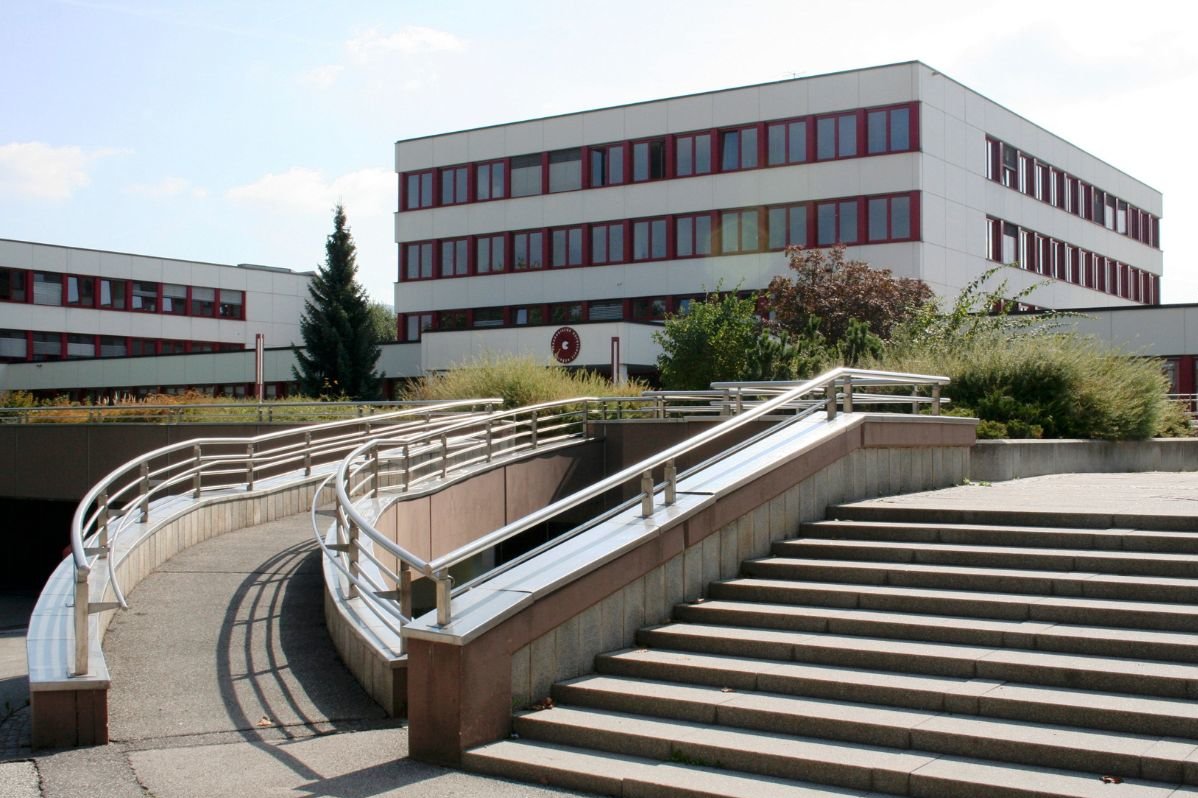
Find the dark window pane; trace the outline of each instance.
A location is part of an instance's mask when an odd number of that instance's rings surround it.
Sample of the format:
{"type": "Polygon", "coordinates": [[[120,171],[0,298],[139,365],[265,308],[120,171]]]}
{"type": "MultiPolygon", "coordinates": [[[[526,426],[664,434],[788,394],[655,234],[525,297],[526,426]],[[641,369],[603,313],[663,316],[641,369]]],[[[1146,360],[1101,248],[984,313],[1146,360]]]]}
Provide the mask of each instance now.
{"type": "Polygon", "coordinates": [[[901,108],[890,111],[890,151],[905,151],[910,149],[910,113],[908,108],[901,108]]]}
{"type": "Polygon", "coordinates": [[[872,154],[885,152],[887,148],[887,113],[883,111],[875,111],[869,113],[867,118],[868,152],[872,154]]]}
{"type": "Polygon", "coordinates": [[[649,239],[650,231],[648,222],[636,222],[633,226],[634,233],[633,242],[633,260],[644,260],[649,258],[649,239]]]}
{"type": "Polygon", "coordinates": [[[843,158],[857,155],[856,122],[856,117],[852,115],[845,115],[838,118],[838,155],[843,158]]]}
{"type": "Polygon", "coordinates": [[[592,229],[592,263],[606,263],[608,260],[607,247],[607,228],[603,226],[597,226],[592,229]]]}
{"type": "Polygon", "coordinates": [[[739,165],[740,147],[740,135],[739,131],[727,131],[721,134],[721,169],[724,171],[729,171],[737,169],[739,165]]]}
{"type": "Polygon", "coordinates": [[[706,134],[695,137],[695,174],[705,174],[711,172],[711,138],[710,134],[706,134]]]}
{"type": "Polygon", "coordinates": [[[831,159],[836,156],[836,120],[832,118],[817,119],[817,158],[821,160],[831,159]]]}
{"type": "Polygon", "coordinates": [[[746,251],[755,250],[759,248],[758,222],[758,213],[755,211],[747,211],[740,214],[741,220],[741,250],[746,251]]]}
{"type": "Polygon", "coordinates": [[[769,125],[767,129],[767,163],[771,166],[787,162],[787,126],[782,123],[769,125]]]}
{"type": "Polygon", "coordinates": [[[757,143],[758,137],[756,128],[746,128],[741,131],[741,139],[740,168],[755,168],[757,165],[757,143]]]}
{"type": "Polygon", "coordinates": [[[550,153],[549,158],[549,191],[553,193],[580,189],[582,184],[581,163],[581,149],[574,148],[550,153]]]}
{"type": "Polygon", "coordinates": [[[884,199],[870,199],[868,210],[868,236],[870,241],[877,241],[886,240],[888,233],[888,201],[884,199]]]}
{"type": "Polygon", "coordinates": [[[904,239],[911,237],[910,197],[896,197],[891,200],[891,237],[897,239],[904,239]]]}
{"type": "Polygon", "coordinates": [[[694,229],[694,224],[692,218],[688,217],[682,217],[677,220],[676,240],[676,255],[679,257],[690,257],[693,253],[692,245],[694,229]]]}
{"type": "Polygon", "coordinates": [[[511,197],[517,197],[541,194],[541,181],[542,175],[541,158],[539,154],[529,155],[511,158],[511,197]]]}
{"type": "Polygon", "coordinates": [[[666,245],[666,220],[655,220],[651,223],[652,227],[652,257],[655,259],[662,259],[666,257],[667,248],[666,245]]]}
{"type": "Polygon", "coordinates": [[[806,122],[793,122],[788,125],[789,131],[789,141],[788,160],[793,163],[802,162],[806,161],[807,157],[807,139],[806,135],[807,127],[806,122]]]}
{"type": "Polygon", "coordinates": [[[857,216],[857,203],[853,201],[839,203],[839,211],[840,217],[839,224],[840,242],[845,243],[855,243],[858,239],[857,216]]]}
{"type": "Polygon", "coordinates": [[[698,255],[711,255],[711,218],[707,215],[695,218],[695,253],[698,255]]]}
{"type": "Polygon", "coordinates": [[[836,205],[829,203],[817,205],[818,239],[819,246],[830,245],[836,243],[836,205]]]}

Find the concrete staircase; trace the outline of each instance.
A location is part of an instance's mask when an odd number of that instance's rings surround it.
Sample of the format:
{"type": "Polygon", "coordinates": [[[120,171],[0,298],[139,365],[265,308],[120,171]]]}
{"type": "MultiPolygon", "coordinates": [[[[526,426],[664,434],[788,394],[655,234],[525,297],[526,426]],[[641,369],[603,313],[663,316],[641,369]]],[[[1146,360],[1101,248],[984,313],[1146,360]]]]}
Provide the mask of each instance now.
{"type": "Polygon", "coordinates": [[[816,797],[879,794],[981,798],[1047,796],[1198,797],[1198,532],[1036,527],[1043,519],[1015,512],[990,514],[981,524],[974,513],[905,510],[900,521],[875,505],[832,508],[832,520],[802,525],[799,538],[775,544],[772,557],[744,563],[742,578],[711,584],[704,600],[675,608],[675,623],[641,630],[638,648],[601,655],[595,673],[555,685],[553,708],[517,714],[513,738],[472,750],[463,761],[475,770],[610,795],[816,797]]]}

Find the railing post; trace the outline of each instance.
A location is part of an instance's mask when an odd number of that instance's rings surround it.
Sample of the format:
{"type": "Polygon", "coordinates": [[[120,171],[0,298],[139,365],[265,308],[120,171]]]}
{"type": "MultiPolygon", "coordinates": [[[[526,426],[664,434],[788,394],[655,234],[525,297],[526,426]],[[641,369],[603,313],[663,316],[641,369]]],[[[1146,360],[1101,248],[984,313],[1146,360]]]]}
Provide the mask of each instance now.
{"type": "Polygon", "coordinates": [[[305,476],[311,476],[312,471],[311,445],[312,441],[311,432],[305,432],[304,437],[305,448],[304,455],[304,462],[305,476]]]}
{"type": "Polygon", "coordinates": [[[376,499],[379,495],[380,483],[380,474],[379,451],[377,444],[371,451],[372,487],[371,496],[376,499]]]}
{"type": "Polygon", "coordinates": [[[672,505],[676,503],[677,485],[677,473],[676,464],[674,459],[669,459],[665,465],[665,505],[672,505]]]}
{"type": "Polygon", "coordinates": [[[937,384],[932,386],[931,392],[932,404],[931,409],[932,415],[936,416],[940,415],[941,386],[937,384]]]}
{"type": "Polygon", "coordinates": [[[655,418],[660,419],[665,419],[665,400],[664,396],[659,396],[655,398],[655,418]]]}
{"type": "Polygon", "coordinates": [[[99,500],[100,504],[97,522],[99,529],[98,545],[100,550],[99,556],[103,557],[107,555],[108,541],[108,524],[109,520],[108,495],[106,488],[100,492],[99,500]]]}
{"type": "Polygon", "coordinates": [[[245,478],[247,491],[253,490],[254,484],[254,465],[253,461],[254,455],[254,445],[251,441],[247,446],[246,474],[245,478]]]}
{"type": "Polygon", "coordinates": [[[836,389],[835,382],[826,383],[824,388],[826,396],[825,404],[826,406],[827,419],[830,421],[836,418],[837,410],[836,389]]]}
{"type": "Polygon", "coordinates": [[[447,626],[452,620],[452,589],[453,579],[446,571],[438,571],[433,576],[436,587],[437,626],[447,626]]]}
{"type": "Polygon", "coordinates": [[[256,408],[257,423],[261,424],[263,420],[263,405],[259,402],[256,408]]]}
{"type": "Polygon", "coordinates": [[[538,414],[536,410],[531,411],[530,424],[531,433],[530,444],[531,448],[536,450],[538,443],[538,433],[537,424],[538,414]]]}
{"type": "Polygon", "coordinates": [[[721,400],[720,411],[720,416],[725,417],[731,415],[731,388],[724,388],[721,400]]]}
{"type": "Polygon", "coordinates": [[[352,577],[349,582],[347,596],[352,599],[359,595],[358,587],[356,581],[360,576],[359,553],[359,534],[357,525],[350,519],[347,524],[347,542],[348,564],[349,571],[352,577]]]}
{"type": "Polygon", "coordinates": [[[149,523],[149,501],[148,496],[150,487],[149,484],[149,467],[148,462],[143,461],[140,465],[140,508],[142,515],[142,523],[149,523]]]}
{"type": "Polygon", "coordinates": [[[641,503],[642,517],[648,518],[652,516],[653,512],[653,481],[651,469],[642,473],[641,480],[641,503]]]}
{"type": "Polygon", "coordinates": [[[851,377],[845,376],[843,384],[843,410],[845,413],[849,413],[853,412],[852,383],[851,377]]]}
{"type": "Polygon", "coordinates": [[[738,415],[743,412],[743,390],[739,386],[736,390],[736,414],[738,415]]]}
{"type": "Polygon", "coordinates": [[[89,598],[88,571],[83,569],[76,568],[75,581],[74,633],[75,637],[75,661],[71,676],[86,676],[89,671],[89,617],[90,613],[89,598]]]}
{"type": "Polygon", "coordinates": [[[193,498],[199,499],[201,495],[202,479],[201,467],[202,459],[201,445],[193,445],[193,498]]]}
{"type": "Polygon", "coordinates": [[[448,449],[448,438],[447,434],[443,433],[440,435],[442,451],[442,457],[441,478],[444,479],[447,477],[448,467],[448,460],[449,456],[448,449]]]}
{"type": "Polygon", "coordinates": [[[491,462],[493,455],[493,436],[492,421],[489,417],[486,422],[486,462],[491,462]]]}
{"type": "Polygon", "coordinates": [[[411,618],[412,614],[412,575],[410,567],[407,563],[400,563],[399,584],[400,612],[407,618],[411,618]]]}

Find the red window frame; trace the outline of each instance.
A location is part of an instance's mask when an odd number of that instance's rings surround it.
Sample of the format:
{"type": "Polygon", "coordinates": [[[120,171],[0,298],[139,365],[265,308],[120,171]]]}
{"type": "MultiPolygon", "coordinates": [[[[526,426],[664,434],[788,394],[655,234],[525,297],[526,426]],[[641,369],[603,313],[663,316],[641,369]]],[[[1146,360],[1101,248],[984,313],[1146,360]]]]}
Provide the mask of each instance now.
{"type": "Polygon", "coordinates": [[[437,241],[427,240],[423,241],[405,242],[401,248],[401,272],[404,281],[414,281],[434,279],[436,272],[437,241]],[[415,254],[417,263],[416,274],[413,275],[413,258],[415,254]]]}
{"type": "Polygon", "coordinates": [[[877,155],[917,150],[917,115],[916,104],[909,103],[887,107],[864,109],[864,155],[877,155]],[[875,119],[883,119],[883,143],[881,148],[875,149],[872,126],[875,119]],[[901,123],[896,119],[900,114],[906,117],[901,123]],[[902,134],[898,135],[900,129],[902,134]]]}
{"type": "Polygon", "coordinates": [[[566,227],[554,228],[549,231],[549,267],[555,269],[581,266],[586,265],[586,245],[587,239],[586,230],[583,225],[576,225],[566,227]]]}
{"type": "Polygon", "coordinates": [[[709,212],[679,215],[674,218],[675,240],[674,248],[675,256],[681,258],[704,257],[714,254],[714,240],[716,233],[716,225],[715,214],[709,212]],[[701,232],[705,226],[706,236],[701,232]]]}
{"type": "Polygon", "coordinates": [[[672,257],[669,217],[657,217],[631,221],[631,260],[635,262],[640,261],[653,261],[667,259],[672,257]],[[644,232],[644,247],[643,254],[637,254],[640,250],[640,235],[644,232]]]}
{"type": "Polygon", "coordinates": [[[905,192],[898,194],[868,197],[865,201],[866,217],[865,225],[866,233],[865,243],[873,244],[900,241],[918,240],[918,195],[914,192],[905,192]],[[906,234],[902,234],[900,230],[896,231],[896,209],[906,204],[906,234]],[[877,212],[881,214],[880,226],[882,235],[875,238],[875,216],[877,212]]]}
{"type": "Polygon", "coordinates": [[[474,184],[474,201],[478,202],[498,200],[507,198],[509,193],[509,174],[506,158],[475,163],[473,168],[474,184]]]}
{"type": "Polygon", "coordinates": [[[647,182],[668,178],[668,164],[670,160],[668,150],[668,139],[663,136],[630,142],[629,155],[630,182],[634,183],[647,182]],[[643,172],[639,169],[638,158],[643,147],[645,168],[643,172]]]}
{"type": "Polygon", "coordinates": [[[726,172],[756,169],[763,163],[762,146],[764,137],[762,124],[751,124],[720,130],[718,135],[719,171],[726,172]]]}
{"type": "Polygon", "coordinates": [[[492,235],[476,236],[474,250],[474,272],[480,275],[506,272],[507,259],[506,254],[506,237],[504,232],[492,235]],[[487,253],[486,257],[482,254],[487,253]]]}
{"type": "Polygon", "coordinates": [[[469,276],[471,272],[470,263],[470,240],[464,236],[454,238],[440,239],[435,257],[436,261],[436,270],[442,279],[469,276]]]}
{"type": "Polygon", "coordinates": [[[719,250],[721,254],[736,254],[758,252],[762,251],[764,226],[762,222],[762,209],[754,207],[722,211],[719,214],[719,250]],[[751,234],[751,240],[747,240],[751,234]]]}
{"type": "Polygon", "coordinates": [[[433,169],[405,173],[403,184],[403,210],[417,210],[433,207],[435,203],[436,175],[433,169]]]}
{"type": "Polygon", "coordinates": [[[616,221],[590,225],[589,248],[589,262],[595,265],[604,265],[628,262],[628,253],[629,237],[626,221],[616,221]],[[602,238],[602,247],[598,244],[602,238]]]}
{"type": "Polygon", "coordinates": [[[443,206],[469,203],[471,198],[470,189],[470,175],[473,170],[467,165],[441,168],[439,177],[440,178],[438,204],[443,206]]]}
{"type": "Polygon", "coordinates": [[[815,233],[816,245],[820,247],[831,246],[836,244],[855,245],[862,243],[861,226],[864,215],[862,211],[862,198],[843,198],[816,202],[815,207],[815,233]],[[834,227],[834,238],[829,241],[824,238],[822,225],[824,217],[824,209],[831,208],[831,217],[834,227]],[[853,239],[845,239],[845,230],[852,231],[853,239]],[[851,207],[853,211],[853,218],[849,218],[848,212],[851,207]]]}
{"type": "Polygon", "coordinates": [[[809,243],[813,226],[811,221],[812,207],[810,203],[796,203],[769,207],[765,213],[766,227],[765,245],[766,249],[777,251],[792,245],[807,247],[809,243]],[[792,240],[796,218],[802,219],[802,240],[792,240]]]}
{"type": "Polygon", "coordinates": [[[814,118],[815,161],[837,160],[860,157],[862,152],[861,141],[863,124],[861,110],[819,115],[814,118]],[[826,154],[822,146],[826,140],[826,135],[830,132],[832,137],[830,154],[826,154]],[[848,132],[842,129],[851,122],[852,130],[848,132]],[[851,151],[845,147],[851,143],[851,151]]]}
{"type": "Polygon", "coordinates": [[[716,151],[713,145],[714,137],[711,131],[705,131],[674,136],[674,177],[681,177],[708,174],[714,172],[714,162],[716,151]]]}
{"type": "Polygon", "coordinates": [[[515,232],[511,234],[512,242],[512,271],[533,271],[545,268],[547,263],[546,252],[546,238],[545,231],[541,229],[515,232]],[[526,259],[521,266],[521,255],[526,259]]]}
{"type": "Polygon", "coordinates": [[[800,117],[786,120],[780,120],[766,123],[765,140],[765,166],[779,166],[810,162],[813,158],[814,137],[811,131],[811,117],[800,117]],[[797,130],[803,132],[799,141],[795,140],[797,130]],[[775,158],[775,141],[780,152],[779,157],[775,158]]]}
{"type": "Polygon", "coordinates": [[[627,142],[590,146],[586,155],[587,164],[586,177],[586,187],[593,188],[626,184],[630,178],[630,157],[627,142]]]}

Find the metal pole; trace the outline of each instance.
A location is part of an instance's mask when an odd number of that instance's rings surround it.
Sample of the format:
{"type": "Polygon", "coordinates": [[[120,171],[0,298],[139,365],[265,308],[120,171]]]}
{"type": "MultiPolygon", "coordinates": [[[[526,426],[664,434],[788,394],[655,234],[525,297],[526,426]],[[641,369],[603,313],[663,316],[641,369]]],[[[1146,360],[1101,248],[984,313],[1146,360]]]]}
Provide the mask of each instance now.
{"type": "Polygon", "coordinates": [[[446,626],[451,622],[452,614],[452,590],[453,578],[445,571],[438,571],[433,576],[436,588],[437,626],[446,626]]]}
{"type": "Polygon", "coordinates": [[[254,484],[254,465],[253,461],[254,455],[254,444],[250,442],[247,446],[246,475],[245,478],[247,490],[253,490],[254,484]]]}
{"type": "Polygon", "coordinates": [[[199,499],[201,495],[202,476],[201,471],[202,454],[201,450],[201,446],[197,444],[193,446],[193,498],[199,499]]]}
{"type": "Polygon", "coordinates": [[[108,545],[108,523],[109,519],[108,500],[108,494],[106,489],[101,491],[99,498],[100,505],[98,519],[100,557],[105,556],[108,545]]]}
{"type": "Polygon", "coordinates": [[[653,512],[653,481],[651,470],[642,473],[641,480],[641,503],[642,517],[648,518],[652,516],[653,512]]]}
{"type": "Polygon", "coordinates": [[[672,505],[676,503],[677,483],[677,473],[676,464],[674,459],[669,459],[665,465],[665,505],[672,505]]]}
{"type": "Polygon", "coordinates": [[[371,494],[373,498],[379,497],[380,479],[379,449],[377,445],[371,450],[372,486],[371,494]]]}
{"type": "Polygon", "coordinates": [[[148,463],[143,461],[140,465],[140,507],[142,515],[142,523],[149,523],[149,501],[148,497],[149,489],[149,468],[148,463]]]}
{"type": "Polygon", "coordinates": [[[448,465],[448,444],[447,435],[443,433],[441,436],[442,456],[441,478],[444,479],[447,477],[448,465]]]}
{"type": "Polygon", "coordinates": [[[359,555],[359,535],[357,526],[353,521],[349,521],[347,547],[349,571],[352,577],[349,581],[347,597],[352,599],[359,595],[357,580],[360,576],[359,555]]]}
{"type": "Polygon", "coordinates": [[[843,410],[845,413],[849,413],[853,412],[852,382],[851,377],[847,376],[844,378],[843,399],[843,410]]]}
{"type": "Polygon", "coordinates": [[[941,385],[933,385],[931,390],[932,404],[932,415],[936,416],[940,415],[941,389],[941,385]]]}
{"type": "Polygon", "coordinates": [[[493,438],[492,421],[489,417],[486,422],[486,462],[491,462],[493,454],[493,438]]]}
{"type": "Polygon", "coordinates": [[[837,411],[837,406],[835,384],[834,382],[825,385],[824,389],[826,397],[825,401],[827,417],[829,421],[835,419],[837,411]]]}
{"type": "Polygon", "coordinates": [[[75,576],[75,605],[74,610],[75,660],[72,676],[83,676],[88,674],[89,668],[89,597],[88,574],[87,570],[77,568],[75,576]]]}
{"type": "Polygon", "coordinates": [[[400,612],[407,618],[411,618],[412,614],[412,574],[408,563],[401,563],[400,568],[400,580],[398,585],[400,597],[400,612]]]}
{"type": "Polygon", "coordinates": [[[312,470],[311,448],[312,440],[310,432],[305,432],[304,437],[305,446],[304,457],[304,462],[305,476],[311,476],[312,470]]]}
{"type": "Polygon", "coordinates": [[[530,447],[534,449],[537,448],[538,442],[538,434],[537,425],[538,413],[534,409],[531,413],[530,423],[531,431],[530,447]]]}

